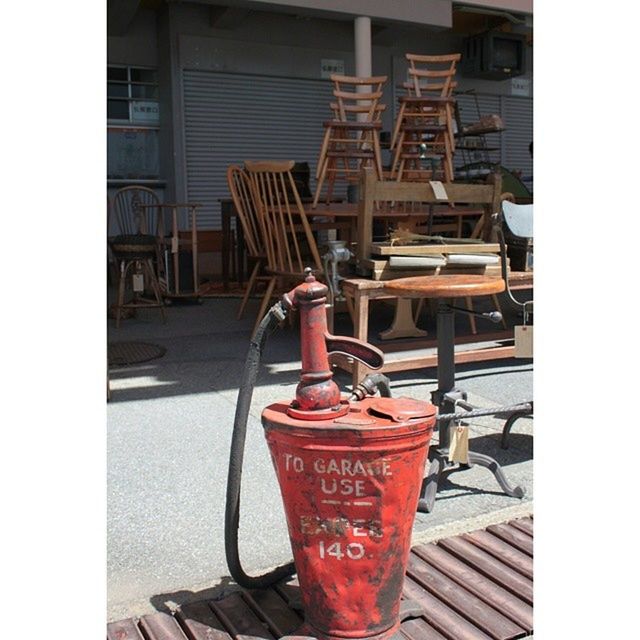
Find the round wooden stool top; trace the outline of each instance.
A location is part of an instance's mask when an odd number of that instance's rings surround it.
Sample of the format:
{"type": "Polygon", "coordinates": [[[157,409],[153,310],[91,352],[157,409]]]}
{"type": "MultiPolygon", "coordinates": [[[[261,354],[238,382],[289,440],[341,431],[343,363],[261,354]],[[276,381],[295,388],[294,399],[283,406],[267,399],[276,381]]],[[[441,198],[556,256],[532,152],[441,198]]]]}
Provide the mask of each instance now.
{"type": "Polygon", "coordinates": [[[466,297],[495,294],[504,291],[505,285],[503,278],[471,274],[452,274],[448,275],[420,276],[401,278],[384,282],[384,292],[400,297],[449,298],[466,297]]]}

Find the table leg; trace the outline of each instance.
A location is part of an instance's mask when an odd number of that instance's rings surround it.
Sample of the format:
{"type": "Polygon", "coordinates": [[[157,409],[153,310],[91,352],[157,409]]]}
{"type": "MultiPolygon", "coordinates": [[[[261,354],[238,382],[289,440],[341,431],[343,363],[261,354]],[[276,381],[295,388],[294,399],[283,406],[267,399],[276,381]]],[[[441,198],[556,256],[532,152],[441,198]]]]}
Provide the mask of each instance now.
{"type": "Polygon", "coordinates": [[[412,311],[412,300],[407,298],[398,298],[396,304],[394,318],[391,328],[379,333],[380,339],[387,340],[399,338],[419,337],[423,337],[427,335],[427,331],[418,328],[415,324],[412,311]]]}
{"type": "Polygon", "coordinates": [[[224,291],[229,291],[229,270],[230,248],[230,212],[223,206],[221,211],[222,233],[222,248],[221,252],[222,264],[222,278],[224,291]]]}
{"type": "MultiPolygon", "coordinates": [[[[354,337],[364,342],[367,342],[368,334],[368,323],[369,299],[366,293],[356,289],[354,300],[354,337]]],[[[355,388],[363,378],[367,369],[365,365],[354,359],[352,374],[352,386],[355,388]]]]}
{"type": "Polygon", "coordinates": [[[238,218],[236,216],[235,232],[236,230],[236,248],[237,270],[237,276],[240,287],[242,287],[245,273],[245,246],[243,229],[238,218]]]}

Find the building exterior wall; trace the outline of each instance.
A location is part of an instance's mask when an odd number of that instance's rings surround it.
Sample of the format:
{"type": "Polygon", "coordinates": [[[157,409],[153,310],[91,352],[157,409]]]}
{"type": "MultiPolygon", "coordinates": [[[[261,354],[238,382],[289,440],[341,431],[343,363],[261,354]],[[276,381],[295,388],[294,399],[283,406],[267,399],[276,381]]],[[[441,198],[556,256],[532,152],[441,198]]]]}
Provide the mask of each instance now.
{"type": "MultiPolygon", "coordinates": [[[[108,37],[108,63],[113,64],[131,64],[157,66],[159,71],[161,172],[167,183],[168,198],[183,200],[187,198],[182,75],[184,70],[195,70],[314,79],[321,78],[321,59],[336,59],[344,61],[345,74],[355,74],[353,21],[349,19],[338,20],[253,10],[244,15],[229,28],[220,28],[214,9],[209,5],[190,3],[168,3],[158,13],[148,10],[139,10],[125,37],[108,37]]],[[[372,72],[389,77],[383,100],[388,106],[383,121],[384,129],[389,130],[393,127],[394,108],[397,98],[395,86],[405,80],[406,68],[405,53],[448,53],[462,50],[464,38],[451,32],[416,25],[378,24],[374,21],[372,36],[372,72]]],[[[511,80],[494,81],[469,78],[458,73],[458,89],[463,91],[473,89],[480,93],[509,97],[512,92],[511,80]]],[[[521,79],[532,81],[532,48],[527,47],[527,72],[521,79]]]]}

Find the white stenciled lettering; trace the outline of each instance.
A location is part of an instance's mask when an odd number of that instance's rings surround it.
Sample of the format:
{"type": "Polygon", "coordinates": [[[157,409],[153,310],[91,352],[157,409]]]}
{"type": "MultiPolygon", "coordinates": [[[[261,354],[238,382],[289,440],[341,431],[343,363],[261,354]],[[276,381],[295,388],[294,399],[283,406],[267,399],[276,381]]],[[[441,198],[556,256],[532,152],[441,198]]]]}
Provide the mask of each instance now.
{"type": "Polygon", "coordinates": [[[360,497],[365,496],[365,480],[353,480],[346,478],[338,479],[321,477],[320,480],[320,488],[323,493],[327,495],[332,495],[337,493],[343,496],[349,496],[360,497]]]}
{"type": "Polygon", "coordinates": [[[300,473],[304,470],[304,462],[301,458],[290,453],[284,453],[285,463],[285,470],[289,471],[292,467],[295,472],[300,473]]]}
{"type": "Polygon", "coordinates": [[[320,541],[318,549],[319,551],[319,557],[324,560],[329,556],[336,558],[338,560],[342,560],[345,556],[350,559],[354,560],[358,560],[364,557],[365,553],[365,547],[360,543],[349,543],[343,548],[342,542],[335,542],[326,547],[324,541],[320,541]]]}
{"type": "Polygon", "coordinates": [[[320,475],[328,475],[332,474],[344,477],[347,476],[361,476],[365,477],[372,476],[392,476],[391,466],[388,460],[382,459],[364,462],[360,460],[340,459],[339,460],[332,458],[328,459],[320,458],[316,458],[313,463],[313,468],[316,473],[320,475]]]}

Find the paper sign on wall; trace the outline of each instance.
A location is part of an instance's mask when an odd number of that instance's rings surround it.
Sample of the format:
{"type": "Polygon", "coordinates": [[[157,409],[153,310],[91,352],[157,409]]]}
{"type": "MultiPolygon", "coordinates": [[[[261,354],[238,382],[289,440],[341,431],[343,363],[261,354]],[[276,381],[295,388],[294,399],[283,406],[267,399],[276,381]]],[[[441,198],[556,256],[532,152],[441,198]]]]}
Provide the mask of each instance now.
{"type": "Polygon", "coordinates": [[[344,60],[334,59],[321,59],[321,77],[329,79],[332,74],[344,75],[344,60]]]}
{"type": "Polygon", "coordinates": [[[517,78],[511,78],[511,95],[515,96],[519,96],[530,97],[530,92],[531,80],[527,79],[517,78]]]}

